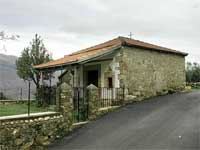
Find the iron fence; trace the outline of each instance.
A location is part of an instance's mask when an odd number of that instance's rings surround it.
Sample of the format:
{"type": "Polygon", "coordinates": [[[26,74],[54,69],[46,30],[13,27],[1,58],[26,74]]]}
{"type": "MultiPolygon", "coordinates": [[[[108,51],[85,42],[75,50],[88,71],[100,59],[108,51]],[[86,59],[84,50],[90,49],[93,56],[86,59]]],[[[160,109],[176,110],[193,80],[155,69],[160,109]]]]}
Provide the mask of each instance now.
{"type": "Polygon", "coordinates": [[[50,112],[55,111],[56,99],[56,87],[51,87],[45,86],[47,87],[41,87],[43,88],[42,96],[41,98],[43,102],[42,105],[35,97],[35,93],[31,85],[28,85],[27,89],[25,89],[18,87],[16,90],[16,92],[12,92],[13,93],[15,94],[16,93],[16,95],[12,97],[8,95],[11,93],[10,91],[13,89],[6,89],[0,90],[0,117],[11,116],[16,115],[29,116],[33,113],[37,113],[50,112]]]}
{"type": "Polygon", "coordinates": [[[89,110],[88,98],[86,88],[79,87],[75,87],[73,91],[73,118],[74,122],[86,121],[88,118],[88,108],[89,110]]]}
{"type": "MultiPolygon", "coordinates": [[[[28,93],[29,95],[28,84],[26,88],[24,87],[20,87],[0,88],[0,100],[28,100],[28,93]]],[[[30,99],[35,99],[35,87],[31,87],[30,92],[30,99]]]]}
{"type": "Polygon", "coordinates": [[[98,91],[99,106],[100,108],[114,106],[122,105],[124,100],[124,89],[122,88],[108,88],[102,87],[104,88],[98,88],[99,93],[98,91]]]}
{"type": "Polygon", "coordinates": [[[47,86],[42,86],[40,87],[38,92],[39,92],[38,98],[42,104],[51,105],[55,105],[56,103],[56,86],[51,86],[53,87],[47,86]]]}
{"type": "MultiPolygon", "coordinates": [[[[88,91],[86,88],[80,87],[75,87],[73,91],[73,118],[74,122],[86,121],[88,118],[89,104],[88,91]]],[[[103,108],[115,106],[119,106],[123,104],[124,100],[124,88],[113,88],[99,87],[97,90],[97,104],[99,108],[103,108]]]]}

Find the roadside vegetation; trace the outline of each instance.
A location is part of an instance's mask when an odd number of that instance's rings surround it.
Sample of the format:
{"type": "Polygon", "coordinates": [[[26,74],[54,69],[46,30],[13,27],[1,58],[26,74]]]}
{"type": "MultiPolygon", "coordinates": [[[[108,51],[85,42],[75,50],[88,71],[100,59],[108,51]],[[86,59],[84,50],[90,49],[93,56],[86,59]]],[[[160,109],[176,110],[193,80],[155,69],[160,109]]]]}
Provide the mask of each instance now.
{"type": "MultiPolygon", "coordinates": [[[[52,58],[50,54],[44,46],[42,38],[38,35],[36,34],[29,46],[25,47],[20,56],[17,60],[16,63],[16,71],[18,76],[25,81],[31,82],[35,84],[36,88],[36,90],[35,97],[36,101],[31,103],[30,108],[30,113],[43,112],[52,110],[48,108],[51,107],[50,104],[47,103],[49,99],[44,96],[45,92],[40,84],[41,80],[41,72],[34,69],[33,66],[48,62],[52,60],[52,58]]],[[[6,103],[1,102],[0,105],[0,116],[7,116],[12,115],[27,114],[28,112],[28,106],[27,102],[23,103],[5,102],[6,103]]],[[[0,100],[5,100],[9,99],[10,98],[5,96],[5,94],[6,93],[0,92],[0,100]]],[[[51,73],[47,73],[49,74],[43,74],[43,78],[46,80],[53,76],[52,75],[51,73]]]]}
{"type": "MultiPolygon", "coordinates": [[[[31,81],[35,84],[36,88],[36,99],[39,104],[39,100],[42,103],[40,99],[41,99],[41,94],[40,96],[42,89],[40,84],[41,80],[41,75],[42,72],[37,70],[33,68],[33,66],[48,62],[52,60],[52,58],[50,54],[43,43],[43,42],[42,38],[38,35],[36,34],[34,38],[28,47],[24,48],[19,58],[17,59],[16,64],[17,75],[22,79],[25,81],[31,81]]],[[[42,78],[49,79],[51,75],[51,73],[47,74],[45,74],[43,73],[42,75],[45,76],[42,78]]]]}
{"type": "MultiPolygon", "coordinates": [[[[3,116],[16,115],[23,114],[27,114],[28,112],[28,107],[27,103],[9,103],[5,104],[0,104],[0,117],[3,116]]],[[[30,106],[30,113],[44,112],[50,110],[46,107],[38,107],[37,104],[32,102],[30,106]]]]}
{"type": "Polygon", "coordinates": [[[196,63],[197,62],[193,63],[189,62],[186,64],[186,77],[187,85],[191,86],[193,88],[191,89],[200,90],[200,64],[196,63]]]}
{"type": "Polygon", "coordinates": [[[200,90],[200,85],[196,86],[195,87],[193,84],[192,89],[200,90]]]}

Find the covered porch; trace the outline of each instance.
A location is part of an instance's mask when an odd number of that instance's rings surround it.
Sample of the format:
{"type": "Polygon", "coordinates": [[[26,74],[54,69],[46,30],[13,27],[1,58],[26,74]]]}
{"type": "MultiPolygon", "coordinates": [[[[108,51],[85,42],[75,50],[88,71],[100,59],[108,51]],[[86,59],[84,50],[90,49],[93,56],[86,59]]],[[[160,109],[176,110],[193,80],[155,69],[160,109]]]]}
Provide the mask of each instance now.
{"type": "Polygon", "coordinates": [[[119,88],[120,86],[120,76],[119,78],[120,70],[120,61],[119,59],[121,54],[119,53],[120,47],[118,46],[110,46],[112,47],[108,47],[96,50],[85,50],[78,52],[70,54],[72,55],[67,55],[60,59],[55,60],[47,63],[36,66],[34,66],[35,69],[41,72],[41,85],[47,83],[45,84],[50,84],[50,86],[54,84],[58,84],[63,82],[67,83],[73,87],[86,87],[91,84],[95,85],[97,87],[115,88],[119,88]],[[52,74],[54,75],[49,77],[49,81],[46,82],[44,76],[42,75],[47,73],[52,74]],[[52,80],[52,78],[53,77],[56,79],[52,80]]]}
{"type": "MultiPolygon", "coordinates": [[[[46,97],[45,98],[53,99],[57,98],[55,97],[49,96],[56,92],[55,91],[62,83],[66,83],[75,89],[79,88],[83,88],[83,89],[92,84],[98,88],[98,93],[100,98],[105,99],[115,99],[117,96],[117,91],[120,87],[120,66],[119,59],[120,55],[121,55],[119,51],[120,47],[116,46],[112,47],[106,47],[106,49],[101,49],[96,54],[92,51],[80,52],[70,54],[72,55],[67,55],[60,59],[50,62],[46,64],[42,64],[34,68],[42,72],[41,75],[42,80],[41,84],[42,88],[45,85],[49,89],[46,97]],[[45,81],[45,78],[43,78],[43,74],[47,74],[45,73],[53,74],[53,76],[50,76],[49,81],[45,81]]],[[[79,97],[84,97],[83,93],[79,92],[79,97]]],[[[77,92],[74,92],[74,96],[75,94],[77,92]]]]}
{"type": "Polygon", "coordinates": [[[59,78],[59,82],[66,82],[72,86],[73,87],[86,87],[91,84],[95,85],[97,87],[116,88],[120,88],[119,77],[119,72],[120,74],[119,68],[119,64],[120,63],[116,62],[115,55],[117,55],[117,53],[109,53],[111,54],[104,55],[100,57],[94,58],[92,58],[77,64],[67,65],[64,70],[58,78],[59,78]]]}

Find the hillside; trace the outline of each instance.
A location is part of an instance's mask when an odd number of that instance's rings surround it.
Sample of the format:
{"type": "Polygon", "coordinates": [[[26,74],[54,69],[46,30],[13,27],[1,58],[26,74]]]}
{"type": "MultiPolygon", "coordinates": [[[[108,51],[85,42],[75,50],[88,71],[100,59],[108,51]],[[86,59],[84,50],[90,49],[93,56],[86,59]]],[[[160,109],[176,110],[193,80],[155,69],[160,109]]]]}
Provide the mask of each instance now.
{"type": "MultiPolygon", "coordinates": [[[[2,92],[7,96],[11,98],[16,99],[20,98],[20,92],[22,87],[22,94],[24,99],[26,99],[28,94],[28,83],[23,81],[23,80],[18,77],[16,73],[16,67],[15,63],[18,57],[9,55],[1,54],[0,55],[0,92],[2,92]]],[[[31,95],[33,95],[35,90],[35,89],[32,83],[31,90],[31,95]]]]}

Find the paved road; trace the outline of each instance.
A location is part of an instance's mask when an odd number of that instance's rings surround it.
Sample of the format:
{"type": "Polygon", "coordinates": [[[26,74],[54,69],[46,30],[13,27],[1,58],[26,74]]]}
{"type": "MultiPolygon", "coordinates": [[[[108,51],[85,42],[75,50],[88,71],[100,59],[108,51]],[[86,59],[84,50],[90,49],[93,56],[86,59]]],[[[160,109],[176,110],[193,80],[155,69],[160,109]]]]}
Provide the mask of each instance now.
{"type": "Polygon", "coordinates": [[[150,99],[147,101],[136,103],[129,105],[107,115],[96,121],[90,123],[79,129],[70,135],[67,136],[62,140],[51,145],[49,149],[53,150],[105,150],[151,150],[169,149],[170,150],[200,150],[200,129],[200,91],[194,91],[196,92],[181,94],[176,94],[158,97],[150,99]]]}

